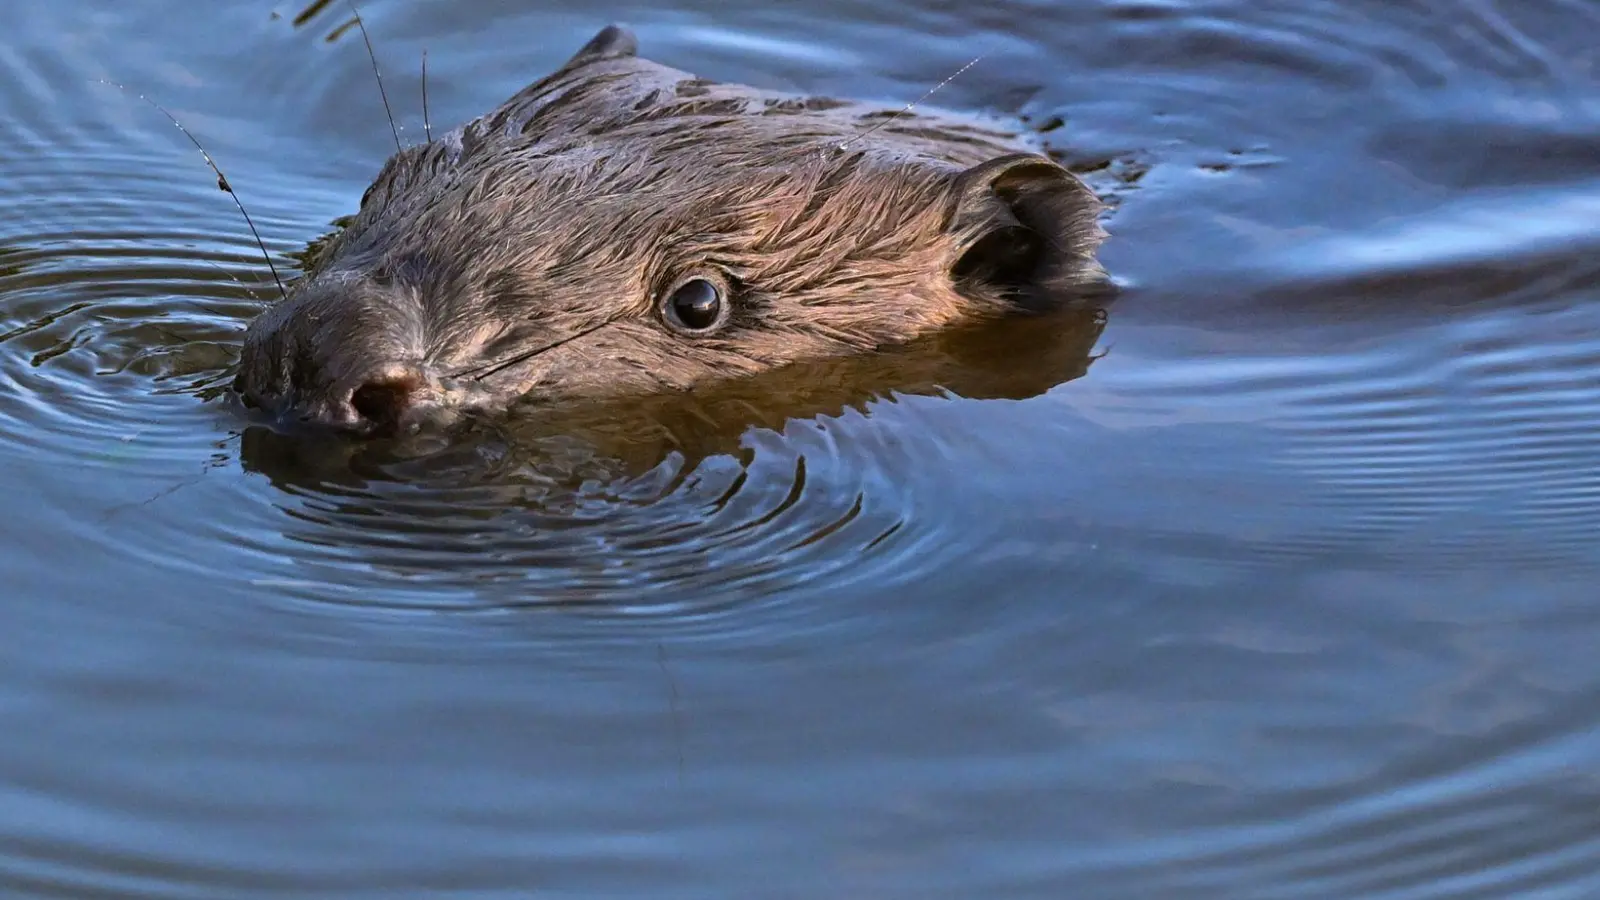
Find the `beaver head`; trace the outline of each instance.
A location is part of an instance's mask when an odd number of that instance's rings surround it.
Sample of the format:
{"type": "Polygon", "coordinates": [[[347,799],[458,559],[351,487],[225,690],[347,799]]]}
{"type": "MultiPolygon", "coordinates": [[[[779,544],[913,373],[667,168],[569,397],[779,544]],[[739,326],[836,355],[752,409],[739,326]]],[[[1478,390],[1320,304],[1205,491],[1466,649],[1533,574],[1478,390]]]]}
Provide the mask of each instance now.
{"type": "Polygon", "coordinates": [[[958,322],[1048,307],[1105,279],[1093,256],[1101,240],[1098,199],[1076,177],[1046,157],[1022,150],[1010,132],[946,115],[913,115],[836,100],[791,96],[699,79],[638,57],[632,33],[612,25],[554,73],[518,93],[496,110],[431,143],[405,149],[390,159],[363,197],[359,211],[321,250],[288,297],[250,323],[234,388],[249,406],[358,433],[411,430],[470,408],[504,408],[509,402],[681,389],[799,361],[893,345],[958,322]]]}

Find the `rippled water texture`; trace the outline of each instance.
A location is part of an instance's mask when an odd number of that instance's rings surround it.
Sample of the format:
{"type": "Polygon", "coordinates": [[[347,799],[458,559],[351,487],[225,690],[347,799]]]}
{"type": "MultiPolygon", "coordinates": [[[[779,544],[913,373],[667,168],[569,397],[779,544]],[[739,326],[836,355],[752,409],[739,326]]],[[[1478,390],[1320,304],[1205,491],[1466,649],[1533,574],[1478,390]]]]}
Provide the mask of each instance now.
{"type": "Polygon", "coordinates": [[[422,51],[433,125],[452,128],[546,72],[610,20],[634,26],[648,56],[713,77],[793,90],[907,101],[983,54],[935,97],[947,107],[1021,116],[1114,203],[1104,259],[1127,289],[1109,309],[936,341],[890,358],[827,364],[679,402],[590,409],[408,451],[288,438],[247,424],[221,397],[244,325],[277,291],[247,228],[193,146],[139,92],[169,108],[222,164],[281,271],[355,203],[394,142],[363,45],[343,5],[74,1],[9,8],[0,61],[0,476],[12,513],[0,519],[0,894],[20,898],[491,897],[1588,898],[1600,892],[1600,351],[1600,8],[1587,0],[1160,2],[574,5],[369,0],[363,6],[402,141],[421,140],[422,51]]]}

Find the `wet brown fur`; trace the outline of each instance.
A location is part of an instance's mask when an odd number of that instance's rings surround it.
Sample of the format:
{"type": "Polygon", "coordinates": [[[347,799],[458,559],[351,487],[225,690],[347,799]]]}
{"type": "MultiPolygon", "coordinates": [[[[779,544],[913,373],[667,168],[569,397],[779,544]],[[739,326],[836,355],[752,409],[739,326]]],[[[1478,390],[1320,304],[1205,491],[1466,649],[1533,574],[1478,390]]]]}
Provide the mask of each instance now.
{"type": "Polygon", "coordinates": [[[291,296],[251,323],[235,388],[252,404],[355,431],[407,428],[468,408],[501,408],[520,397],[540,401],[682,389],[809,359],[870,351],[965,322],[1022,310],[1043,310],[1105,282],[1094,255],[1102,239],[1099,201],[1078,179],[1001,128],[948,115],[911,114],[884,120],[893,110],[830,99],[799,97],[709,81],[637,57],[631,33],[615,27],[604,30],[562,68],[461,129],[392,156],[368,190],[354,219],[324,247],[291,296]],[[713,334],[685,334],[666,326],[658,307],[677,285],[696,276],[718,283],[732,314],[713,334]]]}

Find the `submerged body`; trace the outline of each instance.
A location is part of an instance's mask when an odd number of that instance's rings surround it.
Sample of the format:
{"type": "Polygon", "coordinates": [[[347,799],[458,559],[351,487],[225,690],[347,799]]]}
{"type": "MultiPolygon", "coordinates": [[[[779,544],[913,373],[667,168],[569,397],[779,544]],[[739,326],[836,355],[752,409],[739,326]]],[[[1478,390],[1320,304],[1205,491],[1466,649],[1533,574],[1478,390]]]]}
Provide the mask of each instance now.
{"type": "Polygon", "coordinates": [[[393,156],[363,197],[359,214],[323,248],[290,296],[250,324],[234,387],[248,404],[287,417],[359,433],[411,431],[473,409],[503,409],[514,402],[667,391],[758,373],[797,361],[868,352],[975,319],[1051,308],[1105,282],[1094,256],[1102,238],[1099,201],[1077,177],[1004,131],[961,120],[712,82],[639,58],[632,33],[612,25],[560,69],[459,130],[393,156]]]}

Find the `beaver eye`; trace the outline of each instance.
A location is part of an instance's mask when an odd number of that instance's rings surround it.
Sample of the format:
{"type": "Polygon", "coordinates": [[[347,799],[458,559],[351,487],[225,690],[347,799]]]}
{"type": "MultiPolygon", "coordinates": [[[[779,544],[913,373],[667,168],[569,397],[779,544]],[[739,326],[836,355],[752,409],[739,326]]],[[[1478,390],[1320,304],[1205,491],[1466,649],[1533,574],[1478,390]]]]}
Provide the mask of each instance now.
{"type": "Polygon", "coordinates": [[[718,285],[705,278],[693,278],[680,285],[669,294],[663,306],[663,313],[669,324],[689,332],[703,332],[716,326],[722,319],[723,303],[722,290],[718,285]]]}

